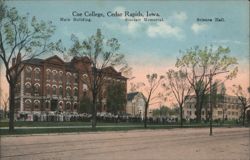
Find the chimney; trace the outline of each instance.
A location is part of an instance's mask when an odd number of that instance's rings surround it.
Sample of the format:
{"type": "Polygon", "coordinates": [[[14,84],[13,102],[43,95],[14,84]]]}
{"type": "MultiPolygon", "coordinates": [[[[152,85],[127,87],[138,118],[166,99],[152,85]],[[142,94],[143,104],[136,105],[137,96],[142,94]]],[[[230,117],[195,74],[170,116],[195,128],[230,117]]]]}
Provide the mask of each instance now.
{"type": "Polygon", "coordinates": [[[20,63],[21,61],[21,53],[18,53],[16,63],[20,63]]]}
{"type": "Polygon", "coordinates": [[[16,58],[12,58],[12,66],[15,66],[16,58]]]}

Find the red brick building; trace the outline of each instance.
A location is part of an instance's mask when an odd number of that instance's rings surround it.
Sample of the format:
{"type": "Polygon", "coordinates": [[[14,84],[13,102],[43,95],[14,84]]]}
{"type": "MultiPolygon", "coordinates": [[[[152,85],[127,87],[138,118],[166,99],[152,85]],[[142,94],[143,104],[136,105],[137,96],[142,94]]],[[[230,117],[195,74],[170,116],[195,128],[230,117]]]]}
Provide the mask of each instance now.
{"type": "MultiPolygon", "coordinates": [[[[92,75],[92,71],[91,62],[89,58],[85,57],[75,57],[69,62],[64,62],[62,59],[55,55],[46,59],[40,59],[36,58],[22,61],[25,66],[18,81],[16,89],[15,106],[17,112],[39,112],[43,111],[48,112],[52,111],[73,112],[78,112],[80,105],[79,105],[81,98],[85,97],[91,98],[91,91],[89,88],[91,81],[92,75]]],[[[107,107],[106,105],[105,92],[107,86],[112,83],[121,83],[124,87],[124,91],[126,94],[127,78],[123,77],[120,72],[118,72],[112,67],[108,67],[101,70],[104,76],[103,80],[104,84],[99,96],[99,105],[98,112],[106,111],[107,107]]],[[[124,104],[124,112],[125,108],[126,104],[124,104]]],[[[13,59],[13,64],[15,61],[13,59]]]]}

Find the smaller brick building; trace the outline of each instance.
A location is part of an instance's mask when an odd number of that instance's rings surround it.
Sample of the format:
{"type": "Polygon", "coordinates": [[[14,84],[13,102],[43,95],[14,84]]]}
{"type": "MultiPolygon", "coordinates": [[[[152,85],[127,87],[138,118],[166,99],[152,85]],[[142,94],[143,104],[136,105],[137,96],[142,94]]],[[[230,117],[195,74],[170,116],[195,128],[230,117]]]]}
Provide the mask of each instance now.
{"type": "MultiPolygon", "coordinates": [[[[16,112],[24,112],[28,113],[35,112],[52,112],[56,111],[65,112],[78,112],[80,106],[79,104],[82,98],[87,98],[92,99],[90,87],[93,70],[90,59],[87,57],[75,57],[69,62],[65,62],[59,57],[55,55],[46,59],[41,59],[37,58],[25,60],[22,61],[22,65],[25,65],[17,84],[16,90],[15,105],[16,112]]],[[[107,67],[102,70],[102,74],[104,75],[103,82],[103,86],[98,97],[98,111],[101,112],[106,110],[106,95],[105,91],[108,85],[115,83],[121,83],[126,94],[127,80],[128,79],[123,76],[112,67],[107,67]]],[[[13,59],[13,63],[15,63],[15,59],[13,59]]],[[[125,108],[126,104],[124,104],[124,112],[125,108]]]]}

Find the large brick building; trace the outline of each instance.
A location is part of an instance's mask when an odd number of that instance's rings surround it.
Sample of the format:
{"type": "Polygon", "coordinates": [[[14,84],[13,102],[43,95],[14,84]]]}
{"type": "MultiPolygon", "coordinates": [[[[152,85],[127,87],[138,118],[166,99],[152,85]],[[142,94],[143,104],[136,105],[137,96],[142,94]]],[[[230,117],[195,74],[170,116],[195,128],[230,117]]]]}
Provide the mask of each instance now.
{"type": "MultiPolygon", "coordinates": [[[[41,59],[35,58],[27,60],[22,60],[22,65],[25,65],[17,84],[15,102],[16,112],[24,112],[28,113],[45,111],[46,112],[56,111],[69,112],[78,112],[80,106],[79,104],[82,98],[88,98],[92,100],[90,87],[93,70],[90,59],[86,57],[75,57],[69,62],[64,62],[62,59],[55,55],[46,59],[41,59]]],[[[98,109],[99,112],[105,111],[107,110],[106,101],[106,90],[107,86],[113,83],[119,83],[123,85],[124,91],[126,94],[126,89],[127,79],[121,75],[121,73],[116,71],[113,67],[107,67],[102,70],[104,86],[98,97],[99,106],[98,109]]],[[[13,58],[13,65],[17,61],[13,58]]],[[[124,112],[125,110],[126,103],[124,104],[124,112]]]]}

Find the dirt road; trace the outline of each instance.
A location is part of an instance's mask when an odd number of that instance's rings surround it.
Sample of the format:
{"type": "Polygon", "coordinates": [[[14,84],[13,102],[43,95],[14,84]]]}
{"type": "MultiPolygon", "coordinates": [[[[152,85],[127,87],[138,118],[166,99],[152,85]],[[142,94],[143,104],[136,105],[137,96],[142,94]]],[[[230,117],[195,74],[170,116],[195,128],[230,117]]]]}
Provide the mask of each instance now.
{"type": "Polygon", "coordinates": [[[61,134],[39,135],[11,137],[1,137],[1,160],[14,159],[26,160],[30,159],[41,160],[57,159],[74,160],[82,159],[91,160],[100,160],[130,160],[128,159],[138,160],[144,159],[151,160],[250,160],[250,128],[214,128],[214,136],[209,136],[209,128],[204,128],[200,129],[181,129],[159,130],[145,130],[122,132],[110,132],[61,134]]]}

